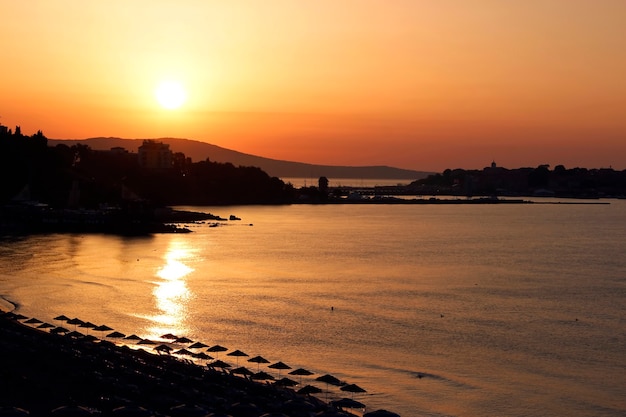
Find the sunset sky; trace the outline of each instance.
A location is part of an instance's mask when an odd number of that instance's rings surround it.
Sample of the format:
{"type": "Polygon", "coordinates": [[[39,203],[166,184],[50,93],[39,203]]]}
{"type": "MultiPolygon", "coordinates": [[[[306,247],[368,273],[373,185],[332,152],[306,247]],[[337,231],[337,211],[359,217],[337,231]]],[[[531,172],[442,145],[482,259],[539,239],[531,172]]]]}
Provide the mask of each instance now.
{"type": "Polygon", "coordinates": [[[159,0],[33,0],[25,1],[1,0],[0,123],[11,128],[18,124],[27,135],[41,129],[48,138],[69,139],[109,136],[128,138],[180,137],[204,141],[238,151],[278,159],[333,165],[387,165],[418,170],[441,171],[447,168],[483,168],[494,160],[501,166],[512,168],[542,164],[626,169],[626,0],[613,0],[159,0]],[[166,81],[183,89],[170,109],[156,97],[157,86],[166,81]]]}

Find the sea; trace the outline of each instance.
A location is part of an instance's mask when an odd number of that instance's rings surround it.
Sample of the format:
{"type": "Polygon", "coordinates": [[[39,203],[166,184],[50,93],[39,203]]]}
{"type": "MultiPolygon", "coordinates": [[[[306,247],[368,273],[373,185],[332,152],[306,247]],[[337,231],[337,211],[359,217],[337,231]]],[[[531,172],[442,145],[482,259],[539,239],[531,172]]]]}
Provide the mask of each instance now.
{"type": "MultiPolygon", "coordinates": [[[[262,370],[323,390],[316,396],[329,401],[346,397],[364,403],[367,411],[386,409],[404,417],[423,416],[626,416],[626,200],[534,200],[537,204],[464,205],[320,205],[179,207],[242,220],[185,224],[193,233],[129,237],[107,235],[57,234],[0,238],[0,297],[5,308],[58,325],[54,318],[61,314],[157,341],[167,333],[230,349],[212,356],[255,371],[262,370]],[[297,376],[246,360],[256,355],[315,373],[310,376],[297,376]],[[349,393],[315,379],[327,373],[364,389],[365,393],[349,393]],[[228,356],[236,348],[250,357],[228,356]]],[[[125,339],[115,343],[136,343],[125,339]]]]}

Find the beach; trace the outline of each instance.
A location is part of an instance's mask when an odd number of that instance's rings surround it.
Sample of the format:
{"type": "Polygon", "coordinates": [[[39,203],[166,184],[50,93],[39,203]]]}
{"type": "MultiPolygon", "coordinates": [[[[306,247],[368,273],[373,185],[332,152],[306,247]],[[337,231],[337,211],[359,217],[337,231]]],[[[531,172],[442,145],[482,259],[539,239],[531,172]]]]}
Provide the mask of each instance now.
{"type": "Polygon", "coordinates": [[[134,348],[107,340],[106,336],[96,336],[70,329],[73,325],[64,323],[64,327],[44,324],[36,319],[26,317],[9,312],[0,312],[0,319],[0,416],[49,416],[109,415],[130,416],[230,416],[234,417],[287,416],[351,416],[336,407],[308,394],[302,394],[272,382],[257,381],[230,371],[180,358],[166,352],[159,354],[152,348],[134,348]]]}

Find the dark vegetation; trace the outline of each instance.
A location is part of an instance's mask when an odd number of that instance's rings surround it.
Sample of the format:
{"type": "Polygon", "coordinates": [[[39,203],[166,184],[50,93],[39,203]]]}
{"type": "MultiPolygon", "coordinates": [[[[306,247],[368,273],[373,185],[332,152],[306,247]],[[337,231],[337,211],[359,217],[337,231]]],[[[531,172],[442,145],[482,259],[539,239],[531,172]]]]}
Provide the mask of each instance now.
{"type": "Polygon", "coordinates": [[[78,144],[71,146],[60,144],[49,148],[46,138],[41,131],[31,136],[23,135],[18,125],[14,132],[0,124],[0,203],[6,203],[16,199],[36,201],[58,208],[97,208],[103,205],[123,205],[130,201],[143,201],[155,205],[215,205],[238,204],[277,204],[289,202],[293,195],[293,187],[255,167],[237,167],[229,163],[220,163],[207,160],[194,163],[182,153],[173,154],[171,167],[157,169],[141,167],[136,154],[119,149],[108,151],[95,151],[84,145],[78,144]]]}

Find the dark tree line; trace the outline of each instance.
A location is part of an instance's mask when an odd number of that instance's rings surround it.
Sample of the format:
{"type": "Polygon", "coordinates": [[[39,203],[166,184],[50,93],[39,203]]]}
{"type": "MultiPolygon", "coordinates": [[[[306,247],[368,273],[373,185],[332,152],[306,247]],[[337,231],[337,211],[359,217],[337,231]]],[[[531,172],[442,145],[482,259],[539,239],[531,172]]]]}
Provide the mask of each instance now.
{"type": "Polygon", "coordinates": [[[156,205],[280,204],[289,202],[293,196],[293,187],[255,167],[236,167],[229,163],[217,163],[208,160],[194,163],[180,153],[174,153],[172,166],[165,169],[149,169],[140,167],[137,155],[122,150],[96,151],[85,145],[59,145],[48,148],[47,140],[41,131],[31,136],[24,136],[18,126],[13,132],[0,124],[0,203],[6,203],[19,197],[48,204],[55,207],[68,207],[95,208],[103,204],[118,205],[128,199],[141,199],[156,205]]]}

